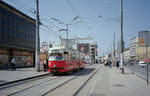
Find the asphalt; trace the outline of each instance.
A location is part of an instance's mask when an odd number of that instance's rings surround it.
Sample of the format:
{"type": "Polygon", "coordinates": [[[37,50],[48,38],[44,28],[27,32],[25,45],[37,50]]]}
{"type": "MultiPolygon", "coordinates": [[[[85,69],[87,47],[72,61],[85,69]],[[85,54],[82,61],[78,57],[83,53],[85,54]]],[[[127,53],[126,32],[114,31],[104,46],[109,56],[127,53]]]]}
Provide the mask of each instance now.
{"type": "Polygon", "coordinates": [[[0,70],[0,86],[4,86],[5,85],[14,83],[22,81],[31,79],[47,75],[51,74],[49,72],[45,72],[43,71],[37,72],[35,68],[19,68],[21,69],[16,69],[16,71],[13,71],[9,69],[7,70],[0,70]]]}

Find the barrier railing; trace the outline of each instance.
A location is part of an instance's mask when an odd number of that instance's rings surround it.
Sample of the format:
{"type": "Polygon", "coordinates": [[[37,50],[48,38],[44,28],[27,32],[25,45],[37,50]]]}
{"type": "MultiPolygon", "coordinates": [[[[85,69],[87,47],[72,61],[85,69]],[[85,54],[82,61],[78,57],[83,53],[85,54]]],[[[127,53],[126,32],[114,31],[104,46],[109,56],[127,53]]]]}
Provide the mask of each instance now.
{"type": "Polygon", "coordinates": [[[145,80],[146,80],[147,84],[150,83],[150,64],[148,64],[145,66],[139,66],[139,64],[137,63],[133,63],[135,64],[127,64],[126,67],[130,69],[130,71],[131,69],[133,73],[139,77],[145,80]]]}

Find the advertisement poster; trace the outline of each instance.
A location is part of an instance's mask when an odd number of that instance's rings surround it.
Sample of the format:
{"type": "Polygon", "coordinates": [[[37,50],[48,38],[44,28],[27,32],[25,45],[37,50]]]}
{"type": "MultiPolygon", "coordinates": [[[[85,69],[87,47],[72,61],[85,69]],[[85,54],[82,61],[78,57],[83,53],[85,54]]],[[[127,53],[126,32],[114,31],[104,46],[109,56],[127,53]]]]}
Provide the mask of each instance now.
{"type": "Polygon", "coordinates": [[[79,43],[81,44],[77,44],[78,51],[79,51],[86,54],[88,57],[89,55],[89,44],[87,43],[79,43]]]}

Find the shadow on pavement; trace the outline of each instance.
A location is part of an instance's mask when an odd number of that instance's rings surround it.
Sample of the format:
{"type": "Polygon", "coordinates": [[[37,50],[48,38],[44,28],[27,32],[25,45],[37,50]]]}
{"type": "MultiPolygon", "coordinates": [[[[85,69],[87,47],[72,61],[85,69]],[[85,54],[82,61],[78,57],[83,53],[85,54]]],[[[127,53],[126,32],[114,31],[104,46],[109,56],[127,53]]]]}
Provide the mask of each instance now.
{"type": "Polygon", "coordinates": [[[86,68],[80,71],[84,72],[76,76],[88,75],[93,72],[96,68],[86,68]]]}

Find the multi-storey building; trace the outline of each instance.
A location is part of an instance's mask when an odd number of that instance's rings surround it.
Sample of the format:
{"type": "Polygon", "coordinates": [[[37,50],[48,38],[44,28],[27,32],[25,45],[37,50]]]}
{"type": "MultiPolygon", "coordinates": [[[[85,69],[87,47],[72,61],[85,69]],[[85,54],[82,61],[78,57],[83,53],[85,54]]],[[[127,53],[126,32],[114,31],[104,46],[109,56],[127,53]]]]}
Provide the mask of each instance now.
{"type": "Polygon", "coordinates": [[[137,41],[138,41],[137,37],[132,37],[134,38],[130,39],[130,43],[129,47],[130,53],[130,60],[137,58],[136,57],[136,51],[137,41]]]}
{"type": "Polygon", "coordinates": [[[0,68],[8,68],[10,65],[11,58],[14,56],[16,59],[16,65],[17,67],[30,66],[34,66],[34,59],[35,47],[35,43],[36,29],[35,20],[23,13],[11,6],[4,2],[0,0],[0,68]]]}
{"type": "Polygon", "coordinates": [[[123,56],[124,54],[124,62],[128,62],[130,59],[130,52],[129,48],[126,48],[124,51],[123,56]]]}
{"type": "Polygon", "coordinates": [[[138,37],[138,43],[136,49],[136,59],[141,61],[142,60],[146,59],[147,57],[146,53],[147,55],[148,53],[148,58],[150,58],[150,31],[140,31],[138,37]],[[147,48],[147,54],[146,51],[146,46],[147,48]]]}

